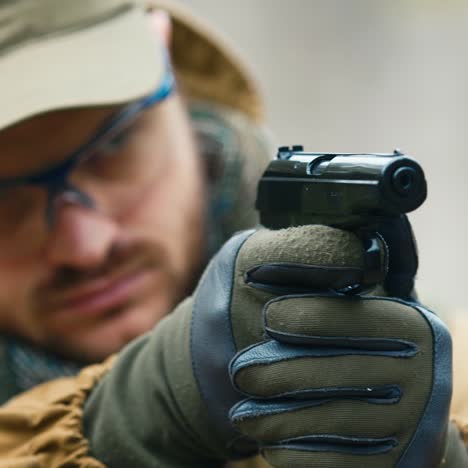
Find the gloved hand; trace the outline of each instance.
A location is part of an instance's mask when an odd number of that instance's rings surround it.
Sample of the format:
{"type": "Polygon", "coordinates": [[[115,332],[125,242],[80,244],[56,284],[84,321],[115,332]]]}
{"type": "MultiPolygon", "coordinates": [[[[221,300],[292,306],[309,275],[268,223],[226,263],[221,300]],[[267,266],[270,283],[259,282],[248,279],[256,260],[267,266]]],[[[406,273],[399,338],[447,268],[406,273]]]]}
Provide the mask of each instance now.
{"type": "Polygon", "coordinates": [[[451,346],[449,333],[437,317],[418,304],[382,297],[349,297],[335,291],[361,282],[364,274],[363,250],[359,239],[350,233],[321,226],[306,226],[277,232],[267,231],[243,233],[231,239],[209,265],[193,297],[184,302],[149,334],[131,345],[120,357],[112,370],[93,392],[85,408],[85,430],[95,456],[110,466],[219,467],[226,459],[241,458],[260,450],[271,464],[278,467],[351,468],[468,466],[466,454],[456,431],[447,432],[451,385],[451,346]]]}

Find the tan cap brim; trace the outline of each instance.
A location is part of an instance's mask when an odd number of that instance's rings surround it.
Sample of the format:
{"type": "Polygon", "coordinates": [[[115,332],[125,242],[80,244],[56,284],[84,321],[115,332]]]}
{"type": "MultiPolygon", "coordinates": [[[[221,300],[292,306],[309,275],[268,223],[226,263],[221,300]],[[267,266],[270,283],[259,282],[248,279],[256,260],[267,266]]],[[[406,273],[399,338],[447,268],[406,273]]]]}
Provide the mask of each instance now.
{"type": "Polygon", "coordinates": [[[214,30],[213,27],[197,16],[185,5],[178,1],[170,0],[138,0],[149,9],[164,9],[172,16],[173,30],[171,49],[171,60],[177,75],[179,87],[186,95],[193,99],[218,104],[224,107],[240,111],[256,121],[262,121],[264,114],[263,100],[256,80],[248,65],[225,38],[214,30]]]}
{"type": "Polygon", "coordinates": [[[163,46],[158,43],[157,35],[151,32],[148,17],[142,8],[134,7],[122,12],[110,19],[87,28],[30,41],[0,56],[0,129],[37,114],[65,108],[123,103],[147,95],[156,88],[161,81],[165,70],[165,59],[163,46]]]}

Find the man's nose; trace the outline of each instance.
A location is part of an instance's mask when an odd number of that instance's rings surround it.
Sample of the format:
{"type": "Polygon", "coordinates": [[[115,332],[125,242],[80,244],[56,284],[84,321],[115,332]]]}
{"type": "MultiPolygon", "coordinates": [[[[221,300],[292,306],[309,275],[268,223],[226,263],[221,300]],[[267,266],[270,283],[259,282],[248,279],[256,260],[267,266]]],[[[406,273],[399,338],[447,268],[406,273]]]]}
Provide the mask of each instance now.
{"type": "Polygon", "coordinates": [[[117,235],[118,226],[112,219],[95,210],[77,204],[66,204],[58,208],[55,216],[54,223],[51,227],[47,244],[46,255],[48,263],[55,267],[69,267],[83,269],[97,267],[107,258],[117,235]]]}

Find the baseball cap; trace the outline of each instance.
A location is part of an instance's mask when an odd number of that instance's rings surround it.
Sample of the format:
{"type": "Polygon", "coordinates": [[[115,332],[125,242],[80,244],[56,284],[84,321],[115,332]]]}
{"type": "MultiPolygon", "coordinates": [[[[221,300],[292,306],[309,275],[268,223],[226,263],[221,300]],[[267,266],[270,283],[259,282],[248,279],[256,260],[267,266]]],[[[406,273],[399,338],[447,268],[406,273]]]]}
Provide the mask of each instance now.
{"type": "Polygon", "coordinates": [[[148,10],[163,9],[172,17],[173,35],[171,43],[171,59],[179,86],[190,100],[207,102],[244,113],[254,120],[261,121],[264,114],[263,105],[256,81],[248,67],[230,44],[210,26],[177,0],[0,0],[0,130],[22,120],[44,112],[68,108],[118,104],[141,98],[156,89],[163,78],[167,60],[164,47],[149,27],[148,10]]]}
{"type": "Polygon", "coordinates": [[[141,1],[123,0],[0,0],[0,100],[2,104],[0,114],[0,129],[36,114],[65,108],[123,103],[144,96],[154,90],[163,78],[166,64],[164,47],[150,29],[149,20],[141,1]]]}

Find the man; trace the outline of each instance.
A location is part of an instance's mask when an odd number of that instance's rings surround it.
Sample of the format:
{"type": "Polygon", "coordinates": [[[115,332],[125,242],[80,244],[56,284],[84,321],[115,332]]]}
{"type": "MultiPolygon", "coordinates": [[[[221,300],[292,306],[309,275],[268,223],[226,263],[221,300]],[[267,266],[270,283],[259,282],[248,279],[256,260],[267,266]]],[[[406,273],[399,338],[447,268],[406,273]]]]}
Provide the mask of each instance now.
{"type": "MultiPolygon", "coordinates": [[[[366,251],[354,234],[320,226],[298,228],[282,232],[246,232],[232,238],[209,265],[191,298],[187,298],[208,259],[233,232],[253,225],[253,188],[268,154],[265,138],[254,122],[260,113],[255,91],[234,57],[181,11],[168,5],[176,20],[172,48],[169,18],[160,11],[147,12],[138,1],[112,0],[77,2],[58,0],[4,0],[0,4],[0,75],[4,83],[0,121],[0,276],[0,326],[5,336],[3,350],[3,400],[36,386],[5,404],[0,414],[0,456],[11,466],[214,466],[262,452],[273,466],[415,466],[467,466],[466,453],[456,428],[447,425],[450,396],[450,338],[442,323],[416,302],[376,296],[377,289],[370,289],[364,297],[348,298],[341,291],[362,281],[366,271],[366,251]],[[73,374],[84,364],[99,361],[121,350],[117,357],[83,370],[77,377],[35,386],[60,375],[73,374]],[[178,79],[175,83],[170,57],[178,79]]],[[[383,257],[385,245],[377,241],[383,257]]]]}
{"type": "MultiPolygon", "coordinates": [[[[68,48],[55,39],[73,18],[74,9],[61,11],[63,24],[41,24],[48,19],[34,16],[48,14],[44,3],[24,2],[17,6],[2,2],[3,13],[12,24],[2,44],[2,82],[14,84],[14,89],[5,90],[1,140],[2,153],[9,155],[1,175],[4,179],[34,174],[46,167],[54,168],[40,184],[3,186],[1,211],[5,229],[1,247],[3,286],[0,296],[2,329],[42,347],[80,361],[95,362],[120,349],[124,344],[149,329],[193,288],[194,282],[209,255],[235,230],[252,225],[254,181],[249,185],[249,199],[241,207],[238,181],[244,170],[253,172],[245,176],[256,180],[269,155],[266,138],[246,113],[224,111],[221,106],[238,97],[240,110],[247,108],[252,117],[257,114],[255,94],[248,80],[218,51],[218,61],[226,60],[226,67],[208,83],[197,84],[212,66],[203,49],[196,55],[202,36],[193,46],[194,52],[180,65],[179,91],[190,93],[192,118],[199,142],[194,139],[183,99],[177,91],[170,66],[163,54],[165,46],[159,36],[166,35],[169,41],[168,20],[159,12],[142,19],[142,13],[115,14],[115,21],[109,21],[113,42],[107,45],[108,32],[92,29],[94,18],[81,20],[90,23],[68,48]],[[59,175],[55,166],[84,143],[92,141],[89,147],[68,159],[73,171],[59,175]],[[220,95],[217,106],[202,103],[203,94],[220,95]],[[121,115],[117,115],[126,101],[140,101],[121,115]],[[237,210],[239,219],[227,226],[226,217],[237,210]],[[254,159],[243,163],[235,152],[254,159]],[[233,89],[224,100],[222,86],[233,89]],[[30,19],[38,31],[27,31],[30,19]],[[203,162],[198,156],[198,145],[203,149],[203,162]],[[41,62],[50,60],[42,71],[41,62]],[[106,60],[116,63],[113,70],[106,60]],[[206,202],[215,199],[208,209],[206,202]]],[[[194,33],[179,22],[174,52],[176,69],[182,47],[187,47],[194,33]]]]}

